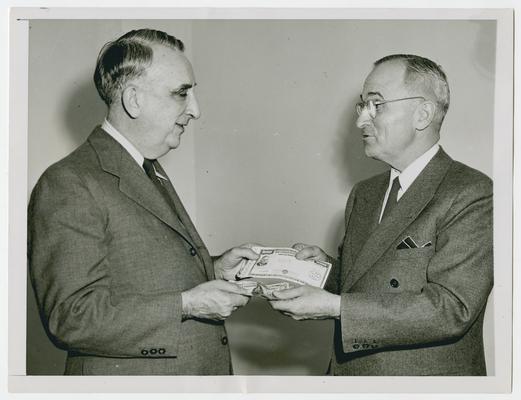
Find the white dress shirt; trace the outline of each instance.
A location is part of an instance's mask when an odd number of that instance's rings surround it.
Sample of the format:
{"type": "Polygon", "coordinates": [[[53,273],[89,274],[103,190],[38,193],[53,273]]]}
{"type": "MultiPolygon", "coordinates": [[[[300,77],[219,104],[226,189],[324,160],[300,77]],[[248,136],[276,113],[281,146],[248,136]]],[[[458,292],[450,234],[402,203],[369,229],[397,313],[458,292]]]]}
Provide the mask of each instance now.
{"type": "Polygon", "coordinates": [[[391,189],[394,178],[398,177],[400,184],[400,188],[397,194],[397,202],[399,200],[435,155],[438,151],[440,146],[436,144],[415,160],[401,172],[393,168],[391,168],[389,184],[385,195],[380,214],[379,222],[381,222],[383,214],[391,189]]]}
{"type": "MultiPolygon", "coordinates": [[[[102,122],[101,128],[105,131],[119,143],[120,143],[142,169],[143,169],[143,163],[145,158],[127,138],[123,135],[106,119],[102,122]]],[[[154,165],[155,174],[160,178],[164,180],[168,180],[168,178],[159,173],[154,165]]]]}

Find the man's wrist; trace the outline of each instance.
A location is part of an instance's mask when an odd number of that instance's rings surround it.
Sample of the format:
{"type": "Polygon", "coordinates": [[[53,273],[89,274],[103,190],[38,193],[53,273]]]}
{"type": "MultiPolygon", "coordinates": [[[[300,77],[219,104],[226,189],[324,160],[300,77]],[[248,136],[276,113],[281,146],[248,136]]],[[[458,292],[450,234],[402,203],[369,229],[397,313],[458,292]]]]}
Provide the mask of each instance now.
{"type": "Polygon", "coordinates": [[[221,264],[221,256],[216,256],[213,261],[214,273],[216,279],[224,279],[224,276],[221,264]]]}
{"type": "Polygon", "coordinates": [[[222,280],[224,279],[224,275],[222,269],[219,269],[221,268],[215,266],[215,263],[214,266],[214,271],[215,279],[222,280]]]}
{"type": "Polygon", "coordinates": [[[185,320],[190,318],[191,316],[191,308],[189,302],[189,296],[188,291],[186,291],[181,293],[182,314],[182,319],[185,320]]]}
{"type": "Polygon", "coordinates": [[[341,314],[341,296],[339,295],[331,295],[333,296],[332,301],[332,317],[336,319],[339,319],[341,314]]]}

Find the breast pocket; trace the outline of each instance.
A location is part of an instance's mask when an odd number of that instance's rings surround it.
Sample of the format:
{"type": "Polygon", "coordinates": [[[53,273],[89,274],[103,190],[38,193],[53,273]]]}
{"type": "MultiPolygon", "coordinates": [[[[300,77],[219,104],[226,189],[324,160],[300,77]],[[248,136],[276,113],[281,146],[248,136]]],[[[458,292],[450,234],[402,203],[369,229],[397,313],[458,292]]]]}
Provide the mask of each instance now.
{"type": "Polygon", "coordinates": [[[427,248],[421,248],[397,250],[387,257],[387,267],[382,275],[384,276],[383,283],[386,292],[397,293],[407,291],[416,292],[420,292],[427,282],[427,268],[431,259],[434,254],[434,248],[431,247],[427,248]]]}
{"type": "Polygon", "coordinates": [[[389,257],[392,259],[401,260],[405,260],[417,258],[421,258],[425,257],[429,258],[433,256],[435,249],[431,246],[419,248],[400,249],[396,249],[394,253],[389,257]]]}

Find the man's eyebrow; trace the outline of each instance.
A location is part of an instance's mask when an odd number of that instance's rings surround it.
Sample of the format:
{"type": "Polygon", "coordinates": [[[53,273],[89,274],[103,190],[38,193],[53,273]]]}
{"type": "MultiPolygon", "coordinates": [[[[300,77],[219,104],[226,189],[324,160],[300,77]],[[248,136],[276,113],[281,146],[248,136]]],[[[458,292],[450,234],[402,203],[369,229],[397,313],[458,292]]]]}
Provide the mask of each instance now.
{"type": "Polygon", "coordinates": [[[379,92],[368,92],[368,94],[367,92],[368,96],[372,95],[374,96],[378,96],[382,98],[385,97],[379,92]]]}
{"type": "Polygon", "coordinates": [[[196,83],[192,84],[182,84],[176,88],[171,91],[174,93],[175,93],[190,89],[191,88],[196,86],[198,84],[196,83]]]}
{"type": "Polygon", "coordinates": [[[182,90],[187,89],[189,89],[193,87],[195,85],[189,84],[183,84],[181,85],[180,85],[178,89],[182,90]]]}

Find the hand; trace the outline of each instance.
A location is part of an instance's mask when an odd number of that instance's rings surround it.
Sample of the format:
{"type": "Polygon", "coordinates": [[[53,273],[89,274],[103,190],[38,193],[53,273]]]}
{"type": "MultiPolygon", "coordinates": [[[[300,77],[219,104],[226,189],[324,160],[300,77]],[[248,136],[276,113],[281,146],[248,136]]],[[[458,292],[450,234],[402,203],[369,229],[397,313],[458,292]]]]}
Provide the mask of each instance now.
{"type": "Polygon", "coordinates": [[[310,260],[323,261],[327,262],[328,258],[327,254],[320,248],[317,246],[309,245],[302,243],[297,243],[292,246],[292,248],[299,251],[296,253],[295,257],[300,260],[310,260]]]}
{"type": "Polygon", "coordinates": [[[278,291],[274,292],[272,296],[280,300],[270,300],[271,306],[285,315],[289,316],[296,320],[338,318],[340,315],[341,296],[337,295],[328,292],[322,289],[306,285],[295,288],[278,291]]]}
{"type": "Polygon", "coordinates": [[[182,293],[182,298],[183,316],[186,318],[198,318],[214,320],[224,320],[234,311],[238,308],[248,303],[249,297],[247,292],[236,284],[220,280],[213,280],[200,284],[193,288],[182,293]]]}
{"type": "Polygon", "coordinates": [[[262,246],[258,244],[247,243],[231,249],[226,252],[214,261],[214,268],[216,279],[235,280],[235,276],[238,271],[239,264],[243,259],[256,260],[260,254],[255,253],[251,248],[255,246],[262,246]]]}

